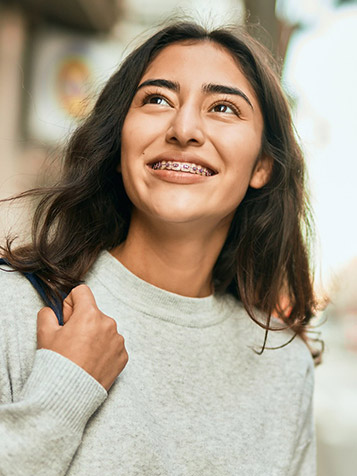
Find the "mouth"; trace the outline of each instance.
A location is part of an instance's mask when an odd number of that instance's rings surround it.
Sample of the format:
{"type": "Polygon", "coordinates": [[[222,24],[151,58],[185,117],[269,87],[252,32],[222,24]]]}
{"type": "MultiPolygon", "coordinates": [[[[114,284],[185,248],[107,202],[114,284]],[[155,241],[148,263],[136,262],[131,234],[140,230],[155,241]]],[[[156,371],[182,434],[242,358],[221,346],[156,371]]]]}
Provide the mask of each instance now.
{"type": "Polygon", "coordinates": [[[154,170],[169,170],[178,172],[182,172],[190,174],[205,176],[211,176],[217,173],[213,170],[208,168],[201,165],[189,162],[169,161],[162,160],[154,163],[150,164],[150,167],[154,170]]]}

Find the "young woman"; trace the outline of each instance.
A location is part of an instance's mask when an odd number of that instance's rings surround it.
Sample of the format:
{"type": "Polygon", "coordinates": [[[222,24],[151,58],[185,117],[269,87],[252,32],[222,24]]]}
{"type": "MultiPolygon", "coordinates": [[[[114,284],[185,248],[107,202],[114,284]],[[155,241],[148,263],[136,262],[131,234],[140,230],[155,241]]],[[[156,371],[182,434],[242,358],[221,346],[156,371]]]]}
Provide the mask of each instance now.
{"type": "Polygon", "coordinates": [[[75,133],[68,148],[62,178],[54,188],[31,193],[44,194],[35,213],[32,245],[15,249],[9,242],[2,253],[9,266],[1,273],[0,393],[0,472],[4,475],[206,475],[313,475],[315,471],[312,410],[313,360],[306,344],[306,331],[314,306],[305,239],[307,226],[303,160],[296,141],[287,104],[265,50],[241,30],[233,34],[224,29],[208,32],[196,24],[180,23],[163,29],[134,51],[107,84],[88,119],[75,133]],[[37,278],[42,293],[55,303],[64,295],[62,326],[23,274],[37,278]]]}

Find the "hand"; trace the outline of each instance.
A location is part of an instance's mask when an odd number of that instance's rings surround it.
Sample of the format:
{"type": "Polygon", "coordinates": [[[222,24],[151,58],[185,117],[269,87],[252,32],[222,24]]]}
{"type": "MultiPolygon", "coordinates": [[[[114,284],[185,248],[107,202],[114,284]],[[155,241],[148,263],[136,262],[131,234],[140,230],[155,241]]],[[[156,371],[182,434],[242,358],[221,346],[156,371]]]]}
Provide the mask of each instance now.
{"type": "Polygon", "coordinates": [[[37,329],[37,348],[45,348],[58,353],[71,360],[90,374],[108,391],[116,378],[124,368],[128,361],[128,355],[125,348],[123,336],[118,333],[115,320],[104,314],[98,309],[93,294],[87,285],[79,285],[73,289],[63,302],[63,309],[64,325],[60,327],[54,312],[48,307],[43,308],[38,312],[37,329]]]}

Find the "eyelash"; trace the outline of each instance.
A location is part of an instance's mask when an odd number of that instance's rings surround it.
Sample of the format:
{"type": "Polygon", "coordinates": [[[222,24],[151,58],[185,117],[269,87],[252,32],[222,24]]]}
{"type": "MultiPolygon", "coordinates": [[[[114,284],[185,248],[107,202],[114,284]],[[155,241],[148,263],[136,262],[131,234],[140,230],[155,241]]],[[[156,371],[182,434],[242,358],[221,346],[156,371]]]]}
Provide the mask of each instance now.
{"type": "Polygon", "coordinates": [[[169,104],[171,104],[170,102],[165,96],[158,92],[152,92],[147,91],[142,99],[142,105],[148,104],[150,99],[156,97],[163,99],[169,104]]]}
{"type": "MultiPolygon", "coordinates": [[[[241,117],[241,112],[239,108],[234,104],[227,99],[225,98],[224,98],[217,101],[210,107],[210,111],[217,106],[222,105],[226,106],[231,108],[233,112],[237,117],[241,117]]],[[[150,99],[153,98],[158,97],[156,98],[164,99],[167,103],[171,105],[170,101],[163,95],[159,92],[146,91],[142,99],[142,105],[148,104],[150,99]]]]}
{"type": "Polygon", "coordinates": [[[211,110],[215,107],[221,105],[226,106],[231,108],[235,115],[237,115],[237,117],[240,117],[241,116],[241,112],[237,105],[233,104],[228,98],[224,98],[217,101],[211,106],[210,110],[211,110]]]}

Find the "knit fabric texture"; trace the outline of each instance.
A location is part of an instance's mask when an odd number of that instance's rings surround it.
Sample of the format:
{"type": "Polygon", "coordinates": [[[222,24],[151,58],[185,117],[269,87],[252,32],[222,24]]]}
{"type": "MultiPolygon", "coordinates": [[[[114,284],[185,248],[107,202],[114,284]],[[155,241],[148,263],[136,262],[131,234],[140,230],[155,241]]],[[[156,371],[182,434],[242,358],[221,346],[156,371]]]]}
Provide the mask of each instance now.
{"type": "MultiPolygon", "coordinates": [[[[99,309],[117,321],[118,330],[124,337],[130,360],[108,393],[97,381],[73,362],[50,350],[36,350],[36,316],[43,303],[29,282],[20,273],[0,271],[0,475],[5,476],[135,476],[315,476],[315,443],[312,406],[313,384],[313,362],[305,343],[298,337],[285,347],[258,354],[264,339],[264,330],[251,320],[241,304],[230,295],[189,298],[167,292],[141,280],[106,251],[101,254],[85,280],[93,292],[99,309]]],[[[269,332],[268,346],[277,347],[291,339],[291,331],[269,332]]]]}

